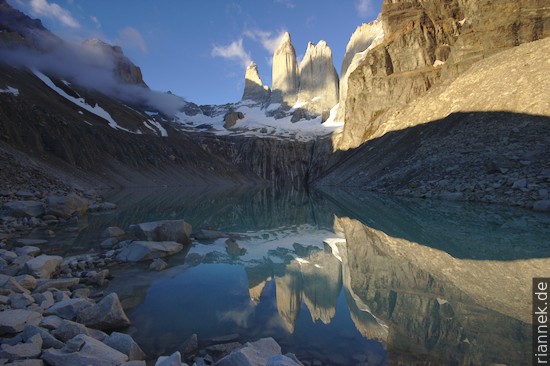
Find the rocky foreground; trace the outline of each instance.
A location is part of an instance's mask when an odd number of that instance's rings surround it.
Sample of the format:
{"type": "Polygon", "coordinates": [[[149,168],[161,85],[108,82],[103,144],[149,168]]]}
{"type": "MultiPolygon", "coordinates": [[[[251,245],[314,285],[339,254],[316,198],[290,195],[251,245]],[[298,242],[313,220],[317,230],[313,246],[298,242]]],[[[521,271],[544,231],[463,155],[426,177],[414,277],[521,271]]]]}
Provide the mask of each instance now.
{"type": "MultiPolygon", "coordinates": [[[[192,226],[182,220],[161,221],[131,225],[127,233],[117,227],[106,228],[98,252],[66,257],[44,254],[40,247],[48,243],[48,239],[27,239],[30,230],[44,228],[49,236],[56,234],[50,229],[77,223],[80,217],[91,211],[116,209],[116,205],[101,201],[94,192],[87,192],[86,196],[75,193],[43,197],[34,193],[21,191],[2,198],[5,202],[0,211],[0,338],[0,365],[50,365],[54,366],[97,365],[146,365],[145,359],[150,360],[130,335],[119,332],[131,324],[116,293],[104,293],[102,289],[108,280],[110,267],[123,263],[150,262],[150,270],[163,270],[168,265],[160,258],[180,252],[191,240],[192,226]]],[[[271,337],[242,345],[235,338],[219,339],[217,344],[210,343],[205,349],[199,349],[198,337],[194,335],[182,344],[180,350],[168,356],[159,357],[155,365],[171,366],[186,365],[181,359],[195,365],[302,365],[293,354],[282,355],[280,346],[271,337]]]]}

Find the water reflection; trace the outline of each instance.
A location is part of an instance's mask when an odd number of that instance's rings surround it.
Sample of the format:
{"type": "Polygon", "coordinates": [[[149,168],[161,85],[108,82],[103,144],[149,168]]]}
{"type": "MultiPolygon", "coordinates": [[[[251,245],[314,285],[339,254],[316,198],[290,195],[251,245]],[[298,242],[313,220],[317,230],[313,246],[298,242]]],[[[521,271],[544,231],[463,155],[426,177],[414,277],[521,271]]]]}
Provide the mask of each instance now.
{"type": "MultiPolygon", "coordinates": [[[[246,234],[234,242],[223,239],[195,244],[186,252],[169,259],[170,269],[159,273],[151,273],[138,266],[119,270],[110,287],[119,292],[134,324],[130,331],[150,354],[172,352],[194,331],[201,340],[237,332],[243,340],[273,335],[287,351],[296,352],[301,358],[322,360],[328,364],[486,364],[497,363],[513,365],[528,364],[530,356],[530,285],[532,276],[550,276],[550,221],[548,216],[500,207],[393,198],[369,195],[353,196],[346,192],[275,192],[259,191],[215,192],[211,195],[187,194],[122,194],[118,202],[122,208],[109,219],[123,227],[147,220],[183,217],[197,227],[209,227],[246,234]]],[[[105,216],[89,219],[89,225],[103,228],[105,216]]]]}

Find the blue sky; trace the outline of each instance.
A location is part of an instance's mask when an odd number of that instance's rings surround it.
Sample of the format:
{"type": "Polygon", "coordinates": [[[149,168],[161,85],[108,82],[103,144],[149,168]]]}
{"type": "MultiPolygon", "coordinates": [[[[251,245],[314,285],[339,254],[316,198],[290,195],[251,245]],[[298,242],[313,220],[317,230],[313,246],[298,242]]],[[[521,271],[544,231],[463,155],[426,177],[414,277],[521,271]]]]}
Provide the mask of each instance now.
{"type": "Polygon", "coordinates": [[[239,1],[159,0],[155,1],[135,0],[8,0],[12,5],[33,17],[42,19],[45,26],[63,38],[74,41],[80,41],[87,38],[98,37],[112,44],[119,44],[134,63],[141,67],[145,80],[152,89],[160,91],[170,91],[198,104],[220,104],[240,100],[244,85],[245,64],[250,60],[256,61],[263,83],[271,86],[271,63],[272,51],[281,32],[289,31],[298,57],[304,56],[308,41],[316,43],[323,38],[332,49],[335,65],[339,73],[347,42],[355,28],[363,23],[373,21],[380,11],[382,0],[333,0],[329,1],[307,0],[247,0],[239,1]]]}

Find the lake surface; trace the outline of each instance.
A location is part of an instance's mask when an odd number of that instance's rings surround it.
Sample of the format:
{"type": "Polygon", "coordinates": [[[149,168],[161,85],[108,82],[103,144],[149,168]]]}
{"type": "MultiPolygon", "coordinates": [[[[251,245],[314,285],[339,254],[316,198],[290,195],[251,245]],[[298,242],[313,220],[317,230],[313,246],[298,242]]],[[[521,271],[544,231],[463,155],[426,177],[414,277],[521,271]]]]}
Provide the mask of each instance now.
{"type": "Polygon", "coordinates": [[[230,335],[242,342],[272,335],[281,345],[284,352],[293,352],[302,360],[318,360],[328,365],[448,364],[480,364],[528,365],[531,361],[531,277],[550,277],[550,216],[506,207],[400,198],[344,191],[276,191],[250,188],[237,190],[140,190],[118,192],[107,199],[120,205],[116,212],[89,216],[80,230],[59,241],[58,250],[80,252],[99,247],[100,233],[105,227],[115,225],[127,230],[130,224],[163,219],[186,219],[195,229],[204,228],[237,234],[236,239],[198,240],[182,252],[168,259],[169,268],[161,272],[149,272],[147,263],[112,269],[113,278],[107,291],[118,291],[133,325],[128,331],[151,358],[176,351],[192,333],[197,333],[202,347],[216,338],[230,335]]]}

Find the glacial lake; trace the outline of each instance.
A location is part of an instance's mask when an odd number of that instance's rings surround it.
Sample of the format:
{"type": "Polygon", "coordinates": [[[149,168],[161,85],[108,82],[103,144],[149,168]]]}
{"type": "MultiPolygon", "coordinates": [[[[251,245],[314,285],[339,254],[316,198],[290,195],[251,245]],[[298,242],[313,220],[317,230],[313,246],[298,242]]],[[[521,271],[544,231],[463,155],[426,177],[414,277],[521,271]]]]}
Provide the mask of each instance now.
{"type": "Polygon", "coordinates": [[[550,215],[501,206],[383,196],[354,191],[275,191],[267,188],[206,190],[182,189],[128,190],[109,195],[107,199],[118,204],[120,209],[109,213],[89,215],[78,230],[57,237],[57,251],[80,253],[99,248],[100,234],[106,226],[118,226],[126,230],[130,224],[166,219],[184,219],[196,229],[202,228],[232,233],[234,239],[197,240],[181,252],[167,259],[170,268],[160,272],[149,271],[147,263],[110,268],[114,277],[105,291],[118,292],[132,324],[128,331],[151,358],[176,351],[191,334],[197,333],[200,348],[216,342],[216,338],[236,339],[240,342],[271,336],[283,347],[283,353],[294,352],[303,361],[317,360],[327,365],[376,365],[403,364],[482,365],[491,364],[526,365],[531,363],[531,277],[550,277],[550,215]]]}

